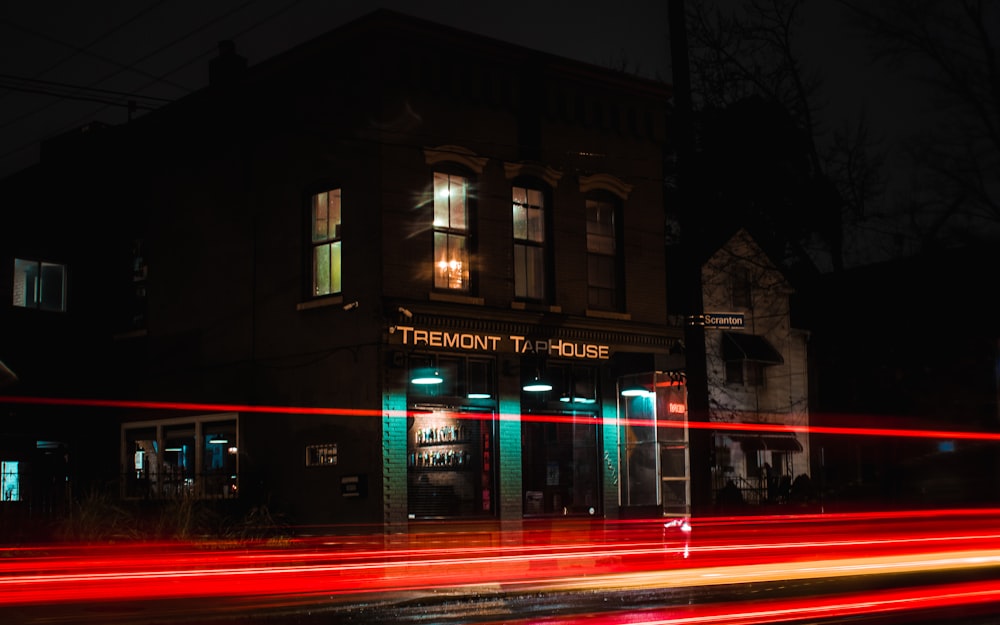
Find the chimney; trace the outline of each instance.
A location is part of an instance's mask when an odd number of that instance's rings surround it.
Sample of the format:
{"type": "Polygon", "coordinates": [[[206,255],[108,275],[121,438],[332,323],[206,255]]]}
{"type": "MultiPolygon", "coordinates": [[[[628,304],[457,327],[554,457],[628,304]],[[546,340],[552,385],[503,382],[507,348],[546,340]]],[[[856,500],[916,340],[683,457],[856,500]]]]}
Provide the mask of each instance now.
{"type": "Polygon", "coordinates": [[[245,71],[247,66],[247,59],[237,54],[235,50],[235,43],[229,39],[218,43],[218,56],[209,62],[209,85],[215,85],[229,83],[233,81],[245,71]]]}

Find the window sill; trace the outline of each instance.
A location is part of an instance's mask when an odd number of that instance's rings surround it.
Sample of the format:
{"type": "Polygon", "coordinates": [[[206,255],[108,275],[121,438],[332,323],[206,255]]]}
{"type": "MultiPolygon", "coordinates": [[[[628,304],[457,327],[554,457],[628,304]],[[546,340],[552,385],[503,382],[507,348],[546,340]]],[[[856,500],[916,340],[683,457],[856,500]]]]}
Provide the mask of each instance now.
{"type": "Polygon", "coordinates": [[[330,296],[307,301],[296,304],[296,310],[299,311],[330,306],[343,304],[343,297],[339,295],[336,296],[330,296]]]}
{"type": "Polygon", "coordinates": [[[624,321],[630,321],[632,316],[628,313],[625,313],[587,309],[585,312],[585,316],[595,318],[610,319],[624,321]]]}
{"type": "Polygon", "coordinates": [[[429,292],[429,301],[445,302],[470,305],[483,306],[485,302],[483,298],[464,295],[451,294],[447,293],[429,292]]]}
{"type": "Polygon", "coordinates": [[[148,333],[148,329],[138,329],[114,334],[112,338],[117,341],[118,340],[127,340],[137,338],[145,337],[148,333]]]}
{"type": "Polygon", "coordinates": [[[517,310],[536,311],[540,311],[554,313],[561,313],[562,309],[561,306],[532,303],[517,301],[513,301],[511,304],[511,308],[517,310]]]}

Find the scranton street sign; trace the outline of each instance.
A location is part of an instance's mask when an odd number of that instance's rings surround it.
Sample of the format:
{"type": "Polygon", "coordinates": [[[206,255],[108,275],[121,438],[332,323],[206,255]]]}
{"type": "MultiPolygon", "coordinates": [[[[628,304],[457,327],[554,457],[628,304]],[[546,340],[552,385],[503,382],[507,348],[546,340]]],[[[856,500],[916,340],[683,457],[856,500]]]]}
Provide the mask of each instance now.
{"type": "Polygon", "coordinates": [[[688,322],[693,324],[702,325],[707,328],[724,329],[743,329],[745,326],[745,313],[721,312],[716,313],[706,313],[703,315],[694,317],[688,322]]]}

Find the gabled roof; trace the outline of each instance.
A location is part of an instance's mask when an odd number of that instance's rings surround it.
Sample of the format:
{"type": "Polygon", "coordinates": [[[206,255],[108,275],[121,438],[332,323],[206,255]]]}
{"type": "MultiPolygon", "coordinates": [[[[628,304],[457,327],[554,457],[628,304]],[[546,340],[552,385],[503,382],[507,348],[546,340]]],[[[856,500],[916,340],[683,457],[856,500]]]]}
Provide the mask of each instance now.
{"type": "Polygon", "coordinates": [[[771,256],[750,233],[746,228],[739,228],[720,244],[708,257],[703,264],[703,268],[714,260],[718,260],[720,255],[738,253],[740,258],[753,260],[756,265],[772,271],[781,278],[780,286],[790,291],[792,287],[787,275],[771,256]]]}

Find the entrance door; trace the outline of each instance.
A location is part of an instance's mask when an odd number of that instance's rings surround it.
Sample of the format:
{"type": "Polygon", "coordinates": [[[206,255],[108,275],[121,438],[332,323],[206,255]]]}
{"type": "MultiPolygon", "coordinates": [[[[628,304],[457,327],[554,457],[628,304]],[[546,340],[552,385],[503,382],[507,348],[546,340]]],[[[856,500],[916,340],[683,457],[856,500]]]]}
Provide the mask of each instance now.
{"type": "Polygon", "coordinates": [[[596,413],[566,413],[533,414],[528,421],[522,421],[522,475],[524,494],[524,514],[528,516],[551,515],[602,515],[602,504],[600,496],[601,475],[599,457],[599,437],[596,413]]]}

